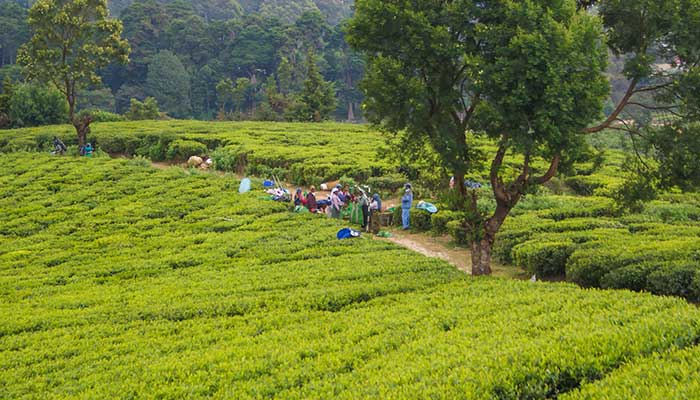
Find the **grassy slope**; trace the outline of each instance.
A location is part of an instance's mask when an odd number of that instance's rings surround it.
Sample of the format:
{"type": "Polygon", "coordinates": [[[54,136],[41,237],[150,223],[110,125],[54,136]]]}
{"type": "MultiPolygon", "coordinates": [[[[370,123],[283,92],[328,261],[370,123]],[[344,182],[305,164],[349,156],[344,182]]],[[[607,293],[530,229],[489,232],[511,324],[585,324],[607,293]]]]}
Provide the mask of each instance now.
{"type": "Polygon", "coordinates": [[[385,398],[541,398],[574,388],[581,381],[597,379],[637,356],[688,345],[700,338],[700,311],[679,300],[630,293],[583,290],[567,284],[535,284],[490,278],[470,280],[445,263],[367,238],[341,242],[332,238],[339,225],[326,219],[288,213],[284,205],[258,200],[258,194],[239,196],[233,178],[188,173],[178,168],[159,171],[129,161],[63,158],[23,154],[0,157],[0,397],[109,398],[113,397],[336,398],[380,397],[385,398]]]}

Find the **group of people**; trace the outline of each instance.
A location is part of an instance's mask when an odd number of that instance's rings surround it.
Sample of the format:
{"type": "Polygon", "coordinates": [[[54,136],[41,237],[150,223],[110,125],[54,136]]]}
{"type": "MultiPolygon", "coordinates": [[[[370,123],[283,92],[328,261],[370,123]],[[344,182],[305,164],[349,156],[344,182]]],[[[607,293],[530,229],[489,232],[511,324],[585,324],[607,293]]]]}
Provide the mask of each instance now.
{"type": "Polygon", "coordinates": [[[316,197],[316,189],[313,185],[305,196],[302,192],[301,188],[297,188],[293,199],[295,206],[301,206],[306,207],[311,213],[326,213],[332,218],[340,219],[342,214],[343,209],[352,204],[361,209],[362,214],[361,225],[363,229],[371,231],[375,233],[379,231],[379,218],[378,214],[382,211],[382,204],[380,196],[377,192],[370,198],[365,190],[358,188],[359,192],[358,196],[354,195],[350,190],[349,185],[344,187],[339,184],[331,190],[331,192],[327,199],[319,200],[316,197]]]}
{"type": "MultiPolygon", "coordinates": [[[[67,151],[67,147],[58,137],[54,136],[53,141],[54,150],[51,154],[58,155],[63,155],[67,151]]],[[[81,156],[85,156],[90,157],[93,155],[94,149],[90,142],[85,145],[80,147],[79,151],[81,156]]]]}
{"type": "MultiPolygon", "coordinates": [[[[349,186],[342,187],[340,184],[332,189],[328,199],[320,200],[316,199],[316,188],[311,186],[309,192],[304,194],[301,188],[297,188],[293,198],[294,205],[298,207],[304,207],[313,213],[326,213],[332,218],[340,219],[342,214],[342,210],[352,203],[361,208],[362,216],[362,228],[377,233],[379,230],[379,214],[382,210],[382,202],[378,192],[370,197],[365,190],[358,188],[359,192],[359,196],[355,196],[350,190],[349,186]]],[[[413,195],[411,183],[404,184],[404,192],[401,198],[402,220],[402,228],[407,231],[410,227],[410,212],[413,202],[413,195]]]]}

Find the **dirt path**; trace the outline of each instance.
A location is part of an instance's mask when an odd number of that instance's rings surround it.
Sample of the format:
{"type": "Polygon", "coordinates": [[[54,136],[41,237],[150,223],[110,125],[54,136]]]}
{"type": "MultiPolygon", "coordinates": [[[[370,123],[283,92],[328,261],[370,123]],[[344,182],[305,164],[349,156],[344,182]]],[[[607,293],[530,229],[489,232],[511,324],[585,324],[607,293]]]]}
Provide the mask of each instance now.
{"type": "Polygon", "coordinates": [[[469,251],[465,249],[456,247],[450,248],[447,243],[449,239],[442,237],[431,237],[426,234],[410,233],[399,230],[391,230],[392,237],[385,239],[429,257],[438,258],[444,260],[468,274],[471,274],[471,255],[469,251]]]}
{"type": "MultiPolygon", "coordinates": [[[[471,274],[471,252],[466,248],[454,246],[448,236],[432,236],[427,233],[412,233],[400,230],[390,230],[392,237],[382,240],[387,240],[429,257],[438,258],[446,261],[467,274],[471,274]]],[[[530,278],[527,273],[513,266],[505,266],[492,261],[492,271],[494,276],[500,276],[515,279],[525,280],[530,278]]]]}

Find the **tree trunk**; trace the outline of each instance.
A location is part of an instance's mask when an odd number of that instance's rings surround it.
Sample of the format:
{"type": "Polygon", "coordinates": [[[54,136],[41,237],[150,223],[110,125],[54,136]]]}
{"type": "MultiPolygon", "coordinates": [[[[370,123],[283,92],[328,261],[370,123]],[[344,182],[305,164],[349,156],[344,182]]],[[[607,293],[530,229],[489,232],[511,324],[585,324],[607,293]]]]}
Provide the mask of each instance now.
{"type": "Polygon", "coordinates": [[[75,119],[74,126],[76,130],[78,137],[78,145],[80,149],[85,146],[87,142],[87,137],[90,132],[90,128],[89,126],[91,122],[91,118],[87,116],[81,119],[75,119]]]}
{"type": "Polygon", "coordinates": [[[354,103],[350,102],[348,104],[348,112],[347,117],[348,121],[354,121],[355,119],[353,109],[353,104],[354,103]]]}
{"type": "Polygon", "coordinates": [[[508,215],[512,207],[497,201],[497,206],[493,216],[488,219],[484,226],[483,237],[479,240],[475,240],[472,244],[472,276],[487,275],[492,274],[491,265],[492,248],[496,238],[496,234],[508,215]]]}
{"type": "Polygon", "coordinates": [[[484,239],[480,241],[474,241],[472,244],[472,276],[490,275],[492,271],[490,266],[491,260],[492,243],[488,240],[484,239]]]}

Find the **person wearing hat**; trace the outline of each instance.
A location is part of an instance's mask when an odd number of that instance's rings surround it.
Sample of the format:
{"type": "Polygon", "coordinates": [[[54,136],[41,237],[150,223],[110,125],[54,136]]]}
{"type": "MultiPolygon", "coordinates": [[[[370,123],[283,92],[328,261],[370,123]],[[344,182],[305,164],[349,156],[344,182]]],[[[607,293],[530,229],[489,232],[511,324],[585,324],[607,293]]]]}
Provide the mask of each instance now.
{"type": "Polygon", "coordinates": [[[309,191],[307,195],[306,196],[306,206],[312,213],[316,213],[318,211],[318,207],[316,198],[315,193],[316,190],[314,186],[311,186],[309,191]]]}
{"type": "Polygon", "coordinates": [[[334,188],[331,193],[331,218],[339,219],[341,215],[341,208],[346,204],[342,201],[339,196],[339,192],[338,188],[334,188]]]}
{"type": "Polygon", "coordinates": [[[413,202],[413,198],[412,187],[410,183],[406,183],[404,187],[405,187],[405,192],[401,199],[402,217],[402,224],[404,230],[408,230],[410,226],[410,210],[413,202]]]}
{"type": "Polygon", "coordinates": [[[380,224],[379,223],[379,214],[382,208],[381,201],[379,194],[375,193],[370,203],[370,231],[376,235],[379,231],[380,224]]]}
{"type": "Polygon", "coordinates": [[[306,206],[306,198],[303,194],[301,188],[297,188],[295,192],[294,199],[294,205],[297,206],[306,206]]]}

